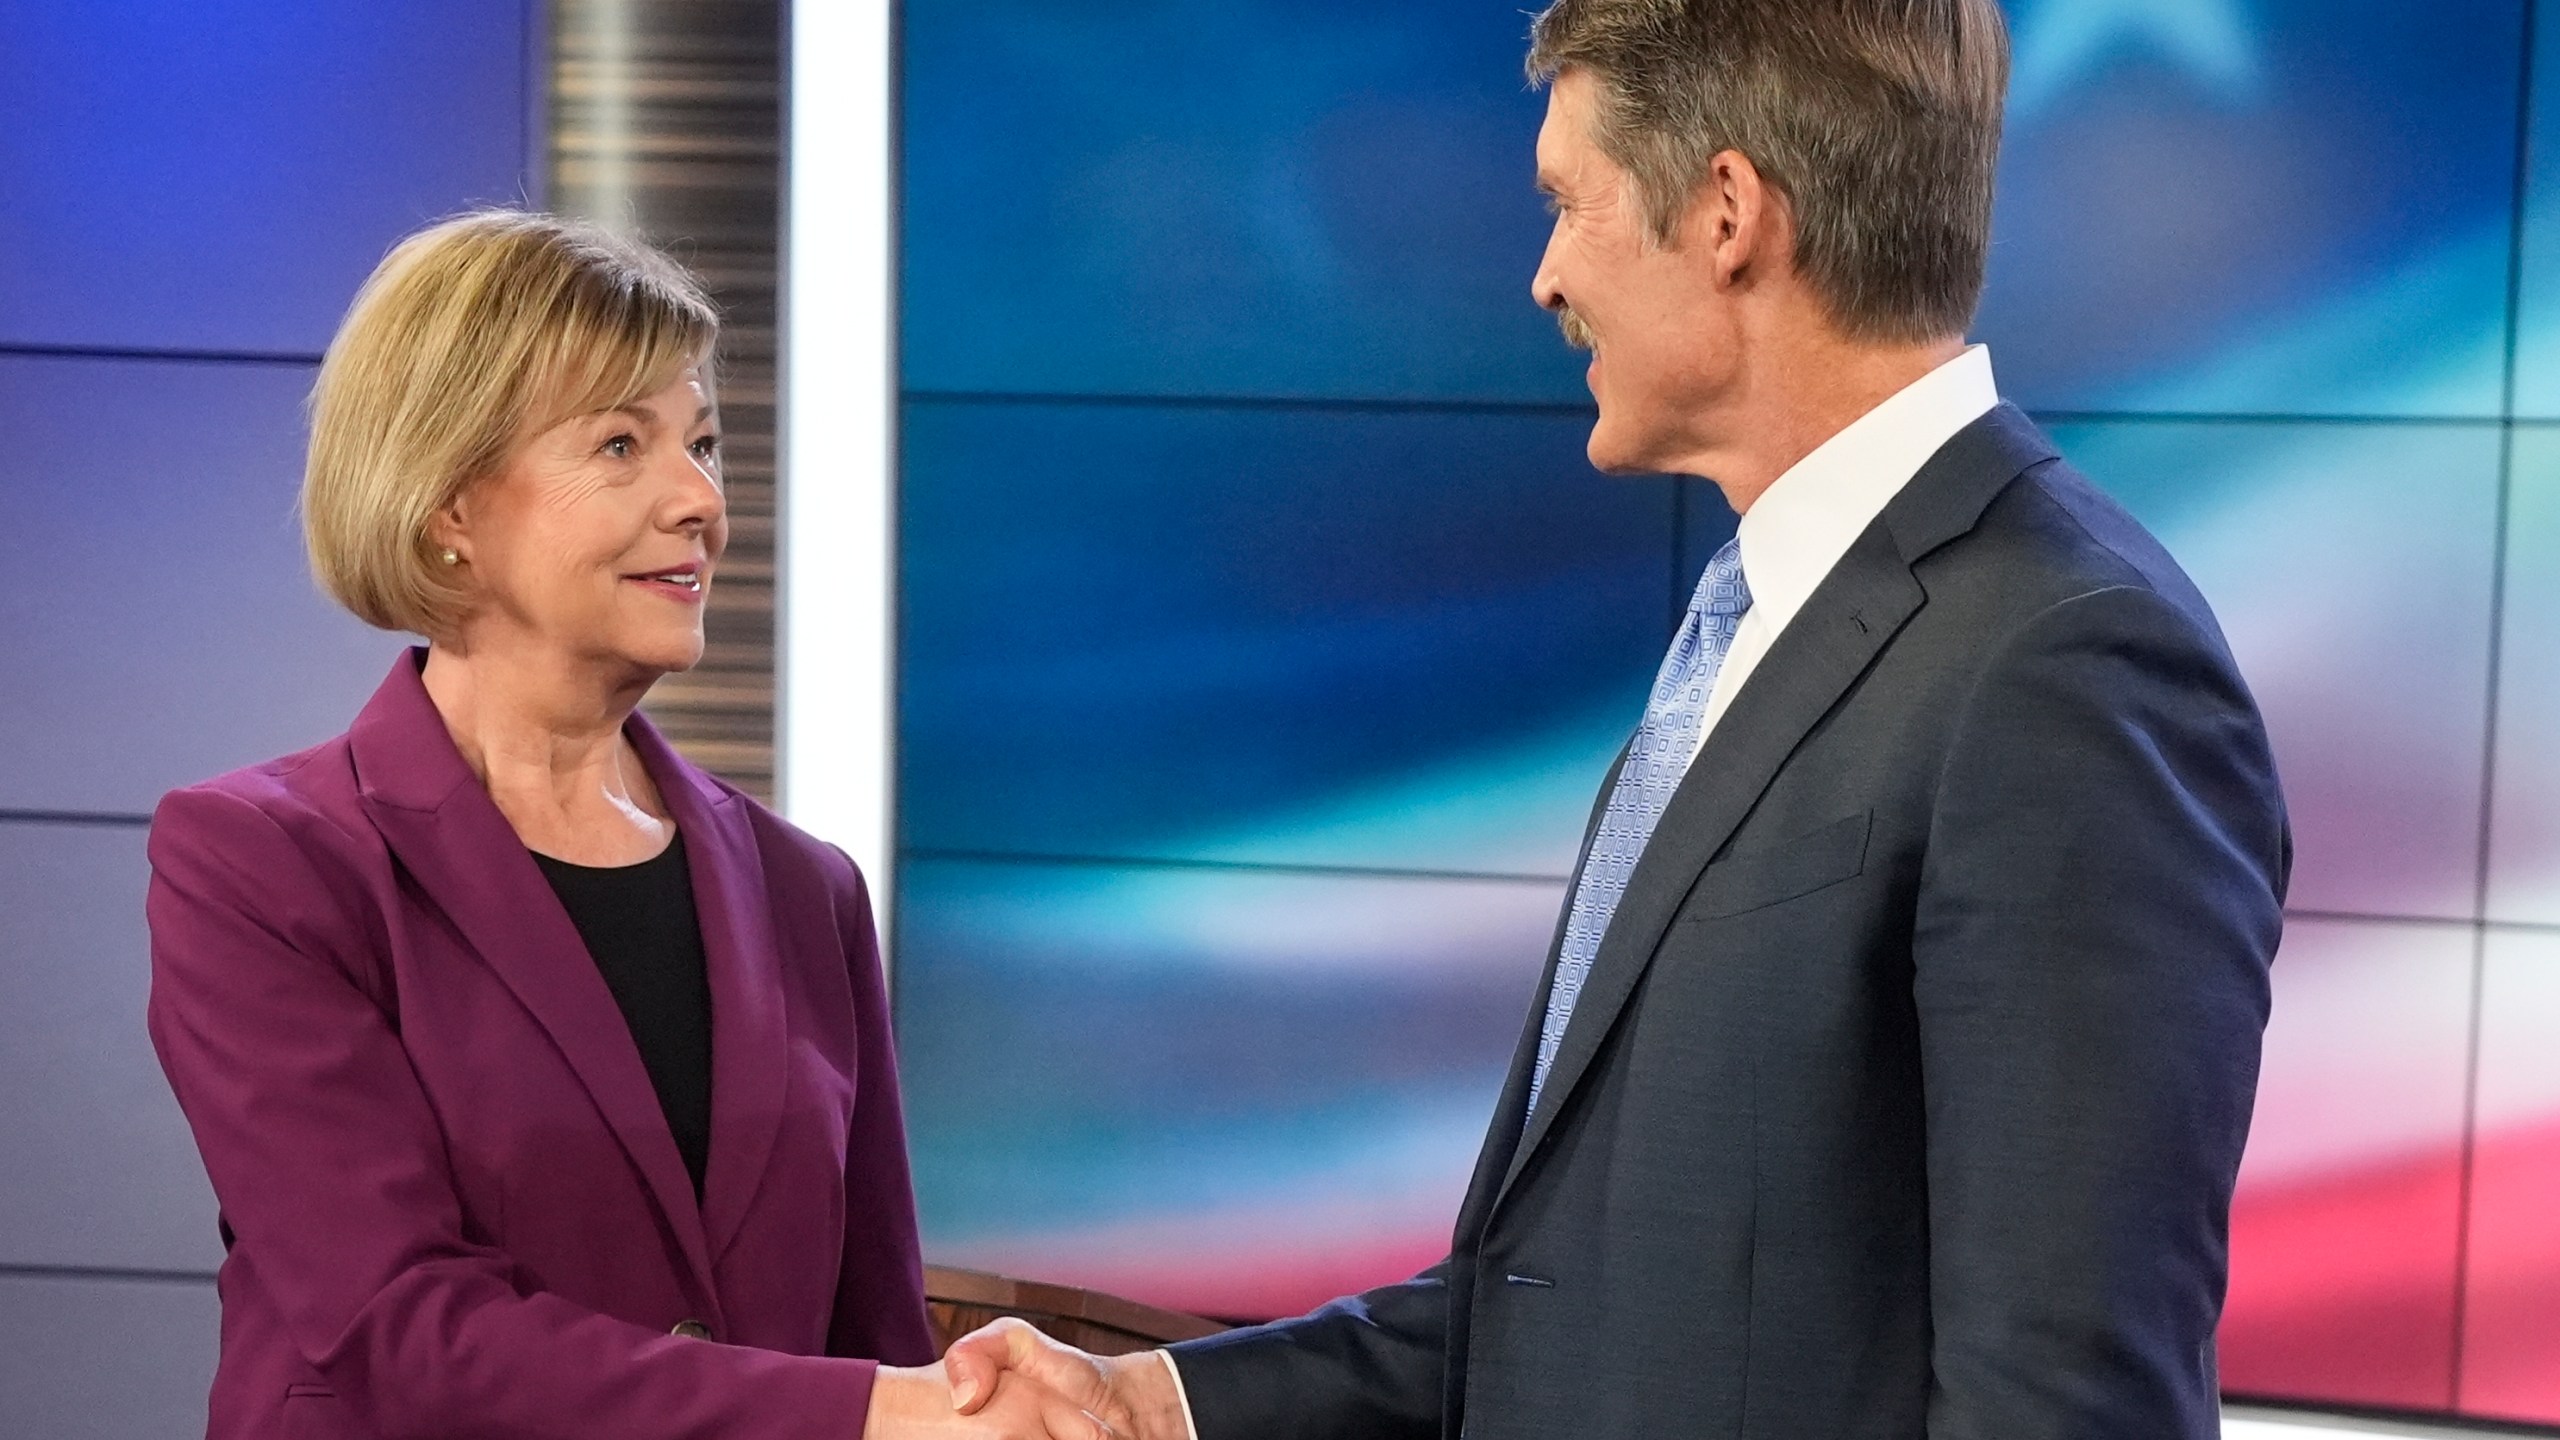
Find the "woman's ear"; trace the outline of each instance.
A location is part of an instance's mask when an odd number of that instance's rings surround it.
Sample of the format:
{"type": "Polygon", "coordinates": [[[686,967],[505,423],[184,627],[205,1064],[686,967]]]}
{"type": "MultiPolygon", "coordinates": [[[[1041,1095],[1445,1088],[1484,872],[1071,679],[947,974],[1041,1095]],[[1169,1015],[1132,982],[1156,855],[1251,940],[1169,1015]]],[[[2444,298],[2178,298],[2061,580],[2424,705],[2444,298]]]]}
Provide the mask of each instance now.
{"type": "Polygon", "coordinates": [[[450,555],[456,558],[446,563],[459,563],[469,558],[468,541],[469,533],[463,498],[459,497],[430,514],[425,529],[430,551],[439,555],[450,555]]]}

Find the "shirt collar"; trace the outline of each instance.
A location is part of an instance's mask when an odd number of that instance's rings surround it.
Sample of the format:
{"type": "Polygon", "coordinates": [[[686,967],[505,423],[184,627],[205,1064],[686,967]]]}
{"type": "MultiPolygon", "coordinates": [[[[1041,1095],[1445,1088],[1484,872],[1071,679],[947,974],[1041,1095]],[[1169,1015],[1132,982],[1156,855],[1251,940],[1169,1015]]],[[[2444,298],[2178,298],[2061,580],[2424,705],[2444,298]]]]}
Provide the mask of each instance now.
{"type": "Polygon", "coordinates": [[[1771,629],[1783,629],[1859,536],[1948,440],[1997,406],[1998,395],[1987,347],[1976,343],[1893,395],[1816,448],[1773,483],[1741,518],[1738,535],[1745,578],[1751,592],[1753,613],[1771,629]]]}

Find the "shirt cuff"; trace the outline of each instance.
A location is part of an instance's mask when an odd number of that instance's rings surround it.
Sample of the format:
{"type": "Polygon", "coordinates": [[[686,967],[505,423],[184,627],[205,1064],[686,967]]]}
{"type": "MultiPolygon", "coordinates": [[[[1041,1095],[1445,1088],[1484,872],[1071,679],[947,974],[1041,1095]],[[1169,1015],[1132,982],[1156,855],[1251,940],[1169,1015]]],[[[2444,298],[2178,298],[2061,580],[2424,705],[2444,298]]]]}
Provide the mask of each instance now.
{"type": "Polygon", "coordinates": [[[1152,1352],[1162,1359],[1171,1377],[1176,1398],[1183,1415],[1186,1440],[1200,1440],[1180,1371],[1172,1353],[1168,1350],[1159,1349],[1152,1352]]]}

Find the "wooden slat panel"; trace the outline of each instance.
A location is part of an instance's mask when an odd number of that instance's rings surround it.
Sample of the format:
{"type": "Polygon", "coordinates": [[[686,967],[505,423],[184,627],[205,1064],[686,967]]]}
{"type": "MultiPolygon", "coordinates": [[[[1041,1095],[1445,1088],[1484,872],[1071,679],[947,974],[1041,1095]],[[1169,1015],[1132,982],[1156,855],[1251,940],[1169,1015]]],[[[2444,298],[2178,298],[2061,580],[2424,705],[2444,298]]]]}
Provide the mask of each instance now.
{"type": "Polygon", "coordinates": [[[732,535],[709,601],[706,657],[697,670],[661,681],[644,708],[687,757],[769,802],[774,784],[775,331],[778,289],[782,15],[779,0],[554,0],[551,13],[550,196],[553,208],[634,232],[667,248],[701,275],[725,315],[719,381],[732,535]]]}

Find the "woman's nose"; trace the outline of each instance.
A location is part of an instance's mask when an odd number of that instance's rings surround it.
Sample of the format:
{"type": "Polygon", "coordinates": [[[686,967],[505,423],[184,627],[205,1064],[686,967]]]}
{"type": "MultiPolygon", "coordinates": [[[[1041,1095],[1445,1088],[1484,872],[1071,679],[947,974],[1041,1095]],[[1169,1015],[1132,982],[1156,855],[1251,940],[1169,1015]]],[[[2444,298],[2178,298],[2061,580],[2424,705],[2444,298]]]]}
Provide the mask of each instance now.
{"type": "Polygon", "coordinates": [[[677,526],[702,527],[722,517],[725,512],[725,494],[718,475],[717,459],[702,460],[687,452],[672,478],[674,495],[670,503],[671,522],[677,526]]]}

